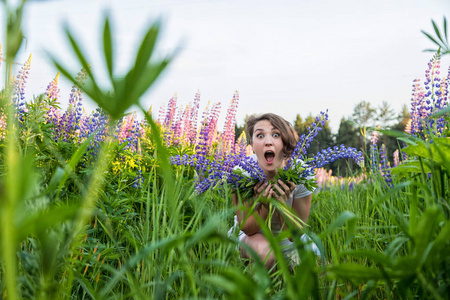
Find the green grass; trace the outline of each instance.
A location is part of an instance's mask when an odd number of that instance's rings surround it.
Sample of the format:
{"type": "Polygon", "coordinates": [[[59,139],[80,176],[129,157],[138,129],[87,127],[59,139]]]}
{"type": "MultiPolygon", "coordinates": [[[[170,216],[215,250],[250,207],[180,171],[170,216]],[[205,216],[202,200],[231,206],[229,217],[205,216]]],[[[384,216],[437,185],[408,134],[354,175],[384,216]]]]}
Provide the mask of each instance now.
{"type": "MultiPolygon", "coordinates": [[[[229,189],[208,191],[200,196],[193,194],[194,171],[186,167],[171,166],[168,159],[172,152],[189,152],[193,149],[165,149],[158,127],[148,114],[144,150],[138,157],[131,157],[111,137],[102,143],[98,156],[87,152],[88,141],[84,144],[54,143],[37,105],[24,123],[17,123],[10,101],[10,90],[4,89],[1,95],[1,106],[8,120],[7,137],[0,144],[0,296],[4,299],[296,299],[412,299],[445,299],[450,285],[450,249],[449,194],[450,146],[446,138],[431,137],[426,142],[403,137],[409,146],[404,150],[411,158],[400,166],[394,176],[394,186],[388,190],[379,174],[367,174],[367,180],[350,189],[337,187],[316,192],[313,197],[309,225],[305,230],[322,250],[322,257],[316,257],[306,250],[299,237],[303,232],[292,228],[285,234],[293,238],[301,259],[300,265],[291,272],[279,250],[277,237],[267,234],[277,257],[277,270],[267,271],[255,253],[248,249],[253,259],[239,259],[236,237],[228,237],[227,232],[233,221],[234,210],[229,189]],[[133,174],[124,167],[122,172],[114,171],[114,164],[120,155],[140,162],[145,180],[141,189],[132,188],[133,174]]],[[[111,30],[106,18],[103,33],[107,69],[113,90],[107,91],[100,89],[92,75],[85,91],[111,116],[111,123],[121,117],[131,105],[136,104],[145,113],[139,102],[139,98],[151,85],[171,59],[155,61],[151,58],[159,26],[150,26],[137,55],[136,63],[122,80],[115,80],[112,55],[111,30]]],[[[20,36],[22,6],[15,8],[6,3],[8,20],[7,67],[12,63],[21,43],[12,37],[20,36]]],[[[89,69],[77,43],[67,31],[74,53],[82,66],[89,69]]],[[[70,76],[71,72],[55,62],[62,73],[70,76]]],[[[39,96],[34,103],[43,100],[39,96]]]]}

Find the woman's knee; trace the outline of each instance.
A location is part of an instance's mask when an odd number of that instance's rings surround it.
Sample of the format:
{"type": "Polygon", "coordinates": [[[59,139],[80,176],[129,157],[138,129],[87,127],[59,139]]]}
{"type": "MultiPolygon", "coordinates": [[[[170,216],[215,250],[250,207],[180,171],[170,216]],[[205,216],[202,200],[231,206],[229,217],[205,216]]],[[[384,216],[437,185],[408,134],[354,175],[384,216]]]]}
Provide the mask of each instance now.
{"type": "MultiPolygon", "coordinates": [[[[262,234],[257,234],[253,236],[248,236],[244,239],[241,241],[243,242],[252,248],[258,255],[260,259],[264,262],[266,266],[270,267],[274,265],[275,261],[275,258],[269,242],[267,240],[262,234]]],[[[247,252],[245,254],[248,256],[247,252]]]]}

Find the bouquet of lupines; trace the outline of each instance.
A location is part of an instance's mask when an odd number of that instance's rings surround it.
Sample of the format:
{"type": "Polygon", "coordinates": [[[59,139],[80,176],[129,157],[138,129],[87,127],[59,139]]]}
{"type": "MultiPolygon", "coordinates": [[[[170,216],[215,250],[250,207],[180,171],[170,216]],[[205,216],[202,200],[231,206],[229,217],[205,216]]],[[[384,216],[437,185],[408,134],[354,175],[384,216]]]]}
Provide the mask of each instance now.
{"type": "MultiPolygon", "coordinates": [[[[196,186],[196,193],[201,194],[212,187],[219,187],[226,183],[239,193],[245,199],[250,199],[254,194],[254,188],[257,183],[266,181],[267,179],[263,171],[259,166],[257,161],[243,153],[239,154],[232,153],[227,155],[222,159],[215,159],[206,157],[200,154],[190,156],[186,155],[182,156],[177,155],[171,158],[172,164],[195,167],[198,176],[196,186]]],[[[301,136],[285,167],[278,170],[277,175],[270,181],[274,183],[279,179],[285,182],[290,181],[297,185],[302,184],[311,191],[318,186],[313,175],[315,168],[320,168],[340,158],[350,158],[354,160],[361,166],[364,164],[364,158],[361,152],[351,147],[346,148],[345,145],[337,146],[319,151],[313,158],[307,158],[306,154],[311,142],[322,129],[328,119],[328,112],[321,112],[314,123],[308,128],[308,133],[301,136]]]]}

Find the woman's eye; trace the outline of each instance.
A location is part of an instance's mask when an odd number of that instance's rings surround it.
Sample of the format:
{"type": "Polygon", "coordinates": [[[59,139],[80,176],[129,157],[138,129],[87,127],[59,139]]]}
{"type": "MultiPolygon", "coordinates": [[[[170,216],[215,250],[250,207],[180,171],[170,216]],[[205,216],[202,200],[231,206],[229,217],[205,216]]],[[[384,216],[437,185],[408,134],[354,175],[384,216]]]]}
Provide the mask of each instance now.
{"type": "Polygon", "coordinates": [[[258,133],[257,138],[263,138],[263,135],[261,134],[259,134],[258,133]]]}
{"type": "Polygon", "coordinates": [[[279,137],[281,135],[279,133],[275,133],[274,132],[273,137],[279,137]]]}

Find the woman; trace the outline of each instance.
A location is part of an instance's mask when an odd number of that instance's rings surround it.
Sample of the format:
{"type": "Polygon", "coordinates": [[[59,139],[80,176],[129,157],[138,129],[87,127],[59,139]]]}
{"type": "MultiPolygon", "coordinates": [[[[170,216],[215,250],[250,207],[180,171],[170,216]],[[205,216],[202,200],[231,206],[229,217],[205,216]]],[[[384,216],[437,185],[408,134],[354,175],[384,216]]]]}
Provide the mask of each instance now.
{"type": "MultiPolygon", "coordinates": [[[[278,168],[284,167],[297,143],[298,137],[292,125],[280,116],[271,113],[267,113],[256,117],[250,117],[246,124],[246,130],[251,139],[250,143],[254,153],[253,157],[264,171],[268,181],[258,183],[254,188],[255,198],[262,197],[273,198],[290,206],[302,221],[307,222],[311,206],[312,192],[308,190],[302,185],[296,185],[292,182],[284,182],[280,180],[275,184],[268,183],[277,173],[278,168]]],[[[239,240],[252,248],[265,263],[266,267],[270,269],[275,263],[274,255],[268,241],[261,231],[254,214],[265,220],[269,212],[266,206],[257,204],[253,214],[247,217],[247,210],[238,209],[244,205],[250,207],[253,201],[246,201],[249,199],[239,199],[238,195],[233,193],[233,202],[236,207],[235,227],[240,226],[239,240]]],[[[276,235],[287,227],[280,213],[275,213],[272,217],[271,230],[276,235]]],[[[292,264],[298,264],[291,240],[283,239],[280,245],[286,257],[293,259],[292,264]]],[[[241,256],[248,257],[246,252],[242,249],[241,256]]]]}

